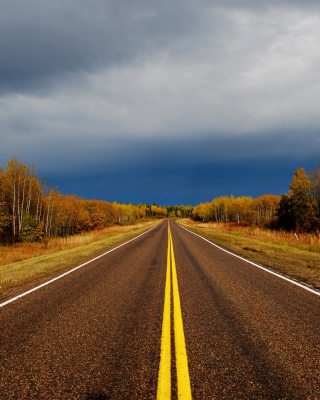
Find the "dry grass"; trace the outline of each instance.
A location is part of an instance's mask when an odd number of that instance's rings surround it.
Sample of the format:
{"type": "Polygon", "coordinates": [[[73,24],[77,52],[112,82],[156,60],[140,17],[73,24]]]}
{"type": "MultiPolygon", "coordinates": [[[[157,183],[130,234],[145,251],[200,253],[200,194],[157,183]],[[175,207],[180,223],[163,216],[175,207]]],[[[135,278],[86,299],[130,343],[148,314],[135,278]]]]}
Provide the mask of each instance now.
{"type": "Polygon", "coordinates": [[[309,251],[320,252],[320,236],[315,234],[305,233],[296,234],[292,232],[279,231],[275,231],[255,226],[249,226],[245,227],[237,226],[237,224],[208,224],[208,227],[212,229],[217,229],[228,232],[240,232],[248,236],[250,236],[267,241],[271,243],[295,247],[295,248],[309,251]]]}
{"type": "Polygon", "coordinates": [[[134,225],[120,226],[113,226],[100,231],[91,232],[87,234],[64,238],[54,239],[49,240],[44,243],[19,244],[11,247],[4,247],[0,248],[0,298],[6,297],[20,290],[31,287],[37,284],[58,272],[61,272],[84,262],[106,251],[113,246],[130,239],[160,222],[159,220],[141,222],[134,225]]]}
{"type": "Polygon", "coordinates": [[[305,233],[297,234],[292,232],[278,231],[271,230],[255,226],[243,226],[232,223],[224,223],[220,224],[216,223],[196,223],[192,220],[192,224],[199,227],[213,229],[236,234],[239,233],[276,244],[291,246],[303,250],[314,252],[320,252],[320,236],[318,235],[305,233]]]}
{"type": "Polygon", "coordinates": [[[320,238],[315,235],[304,234],[294,235],[293,233],[272,231],[256,227],[248,227],[238,226],[234,224],[212,223],[200,223],[185,219],[180,221],[184,225],[194,231],[206,237],[221,246],[250,260],[266,266],[277,271],[295,278],[308,284],[313,287],[320,288],[320,238]]]}
{"type": "Polygon", "coordinates": [[[47,239],[40,243],[17,243],[11,246],[4,246],[0,247],[0,266],[6,265],[36,257],[74,248],[92,243],[111,235],[115,235],[132,231],[150,225],[150,221],[146,222],[140,222],[136,224],[121,226],[117,225],[106,228],[102,230],[99,230],[68,237],[47,239]]]}

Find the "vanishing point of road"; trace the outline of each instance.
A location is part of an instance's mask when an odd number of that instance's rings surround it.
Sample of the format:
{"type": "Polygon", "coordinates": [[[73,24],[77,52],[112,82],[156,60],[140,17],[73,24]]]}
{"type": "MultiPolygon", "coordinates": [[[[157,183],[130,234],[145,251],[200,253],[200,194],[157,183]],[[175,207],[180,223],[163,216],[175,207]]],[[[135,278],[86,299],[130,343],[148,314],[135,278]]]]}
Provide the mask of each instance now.
{"type": "Polygon", "coordinates": [[[180,399],[184,400],[235,399],[320,399],[320,296],[315,292],[308,290],[230,254],[171,221],[165,220],[145,234],[32,292],[0,306],[0,399],[46,399],[121,400],[154,399],[159,400],[180,399]]]}

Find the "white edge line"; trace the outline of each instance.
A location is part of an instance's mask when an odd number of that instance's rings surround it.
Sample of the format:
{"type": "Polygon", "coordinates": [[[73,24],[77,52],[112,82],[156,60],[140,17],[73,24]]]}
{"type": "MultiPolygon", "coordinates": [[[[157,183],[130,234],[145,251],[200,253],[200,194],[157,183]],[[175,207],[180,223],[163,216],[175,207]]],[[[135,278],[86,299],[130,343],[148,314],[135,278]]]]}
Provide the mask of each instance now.
{"type": "Polygon", "coordinates": [[[2,303],[0,303],[0,308],[6,306],[6,305],[15,301],[20,298],[25,296],[61,278],[90,263],[100,258],[129,243],[130,242],[135,240],[147,233],[156,227],[156,226],[151,228],[139,235],[120,245],[84,263],[48,281],[44,283],[18,295],[2,303]]]}
{"type": "Polygon", "coordinates": [[[320,292],[314,290],[302,284],[284,276],[273,271],[269,269],[259,265],[244,258],[225,249],[217,245],[209,240],[198,234],[188,229],[181,225],[179,225],[180,227],[193,234],[201,238],[209,243],[214,246],[227,253],[248,263],[267,272],[280,278],[291,283],[312,293],[318,296],[320,296],[320,292]]]}

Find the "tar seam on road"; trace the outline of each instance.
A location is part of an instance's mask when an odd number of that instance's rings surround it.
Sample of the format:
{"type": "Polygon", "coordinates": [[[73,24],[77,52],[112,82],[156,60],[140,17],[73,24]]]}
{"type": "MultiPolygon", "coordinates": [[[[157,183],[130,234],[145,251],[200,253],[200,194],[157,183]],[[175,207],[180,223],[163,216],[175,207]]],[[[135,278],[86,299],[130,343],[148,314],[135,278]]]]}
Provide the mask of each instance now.
{"type": "Polygon", "coordinates": [[[137,239],[150,231],[156,227],[153,227],[132,239],[98,256],[72,269],[36,287],[25,292],[6,301],[2,303],[0,303],[0,308],[6,306],[6,305],[15,301],[22,297],[23,297],[57,280],[71,273],[100,258],[131,242],[137,239]]]}
{"type": "Polygon", "coordinates": [[[198,234],[180,225],[180,227],[206,241],[212,245],[225,252],[250,264],[271,274],[291,283],[318,296],[320,296],[320,292],[314,290],[302,284],[282,275],[275,272],[269,269],[255,263],[244,258],[225,249],[217,245],[209,240],[198,234]]]}
{"type": "Polygon", "coordinates": [[[192,400],[188,363],[182,317],[179,291],[174,253],[172,237],[169,222],[168,223],[168,239],[167,262],[165,293],[163,319],[161,343],[161,350],[158,383],[157,400],[171,400],[171,326],[170,322],[171,304],[171,275],[172,277],[173,306],[174,328],[175,350],[176,361],[178,398],[185,400],[192,400]]]}

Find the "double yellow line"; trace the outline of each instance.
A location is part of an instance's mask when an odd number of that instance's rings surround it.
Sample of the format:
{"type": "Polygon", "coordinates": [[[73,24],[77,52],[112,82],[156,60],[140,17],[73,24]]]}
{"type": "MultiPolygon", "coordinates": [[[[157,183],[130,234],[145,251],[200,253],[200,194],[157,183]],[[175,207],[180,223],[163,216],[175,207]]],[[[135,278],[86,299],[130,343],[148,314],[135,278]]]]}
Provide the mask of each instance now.
{"type": "Polygon", "coordinates": [[[177,377],[177,383],[178,399],[188,400],[192,399],[190,382],[188,364],[183,325],[177,276],[172,237],[169,222],[168,225],[168,239],[167,262],[164,307],[162,329],[160,363],[158,379],[157,400],[171,400],[171,275],[172,277],[173,318],[175,350],[177,377]]]}

